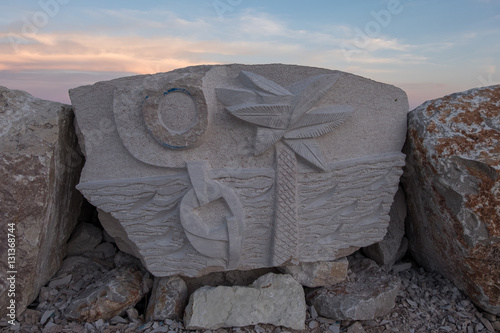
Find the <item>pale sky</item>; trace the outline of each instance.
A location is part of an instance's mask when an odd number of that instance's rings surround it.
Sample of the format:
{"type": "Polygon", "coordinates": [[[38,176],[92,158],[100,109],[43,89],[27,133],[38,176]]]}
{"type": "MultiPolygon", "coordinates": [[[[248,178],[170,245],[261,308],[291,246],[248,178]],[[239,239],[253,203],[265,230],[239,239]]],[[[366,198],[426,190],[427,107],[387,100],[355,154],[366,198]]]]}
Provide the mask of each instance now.
{"type": "Polygon", "coordinates": [[[500,83],[500,0],[310,0],[306,1],[264,0],[137,1],[125,0],[0,0],[0,85],[27,91],[36,97],[69,103],[68,89],[124,76],[162,72],[193,65],[239,63],[251,64],[268,63],[295,64],[341,70],[400,87],[409,95],[410,110],[427,100],[476,87],[500,83]]]}

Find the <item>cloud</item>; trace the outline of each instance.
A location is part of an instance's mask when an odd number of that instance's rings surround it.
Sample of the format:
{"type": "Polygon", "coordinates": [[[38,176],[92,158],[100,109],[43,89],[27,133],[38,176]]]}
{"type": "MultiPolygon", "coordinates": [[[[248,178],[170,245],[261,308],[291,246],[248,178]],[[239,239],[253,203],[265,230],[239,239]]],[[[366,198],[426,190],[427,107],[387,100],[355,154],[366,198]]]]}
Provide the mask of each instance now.
{"type": "MultiPolygon", "coordinates": [[[[457,51],[471,41],[481,39],[470,32],[459,32],[445,41],[429,38],[425,44],[411,44],[406,40],[385,34],[383,29],[379,34],[369,37],[354,26],[331,23],[323,25],[319,23],[299,28],[292,22],[255,9],[243,8],[228,15],[222,20],[215,14],[189,19],[169,11],[153,10],[97,10],[82,12],[81,17],[74,18],[78,22],[62,30],[55,19],[35,34],[22,35],[20,22],[8,26],[10,32],[0,32],[0,53],[2,57],[0,70],[21,73],[34,73],[41,69],[60,73],[75,71],[83,73],[96,73],[105,72],[145,74],[168,71],[178,68],[202,64],[234,63],[268,63],[273,62],[290,63],[343,70],[370,77],[376,80],[393,83],[404,75],[418,80],[427,75],[432,75],[449,62],[448,51],[457,51]],[[347,45],[354,51],[348,60],[343,48],[347,45]]],[[[408,86],[416,96],[429,95],[433,90],[408,86]]],[[[79,76],[70,85],[78,87],[77,80],[82,79],[86,85],[94,76],[79,76]]],[[[29,76],[42,79],[46,72],[38,72],[29,76]]],[[[61,73],[57,78],[67,77],[61,73]]],[[[11,75],[10,84],[15,79],[11,75]]]]}

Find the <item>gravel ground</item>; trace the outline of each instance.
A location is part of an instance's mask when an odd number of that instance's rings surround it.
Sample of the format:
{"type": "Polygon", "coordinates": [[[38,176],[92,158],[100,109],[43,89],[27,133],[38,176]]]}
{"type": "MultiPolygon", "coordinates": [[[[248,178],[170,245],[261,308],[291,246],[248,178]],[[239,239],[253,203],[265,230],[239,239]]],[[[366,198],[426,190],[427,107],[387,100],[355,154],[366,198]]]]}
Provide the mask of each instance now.
{"type": "MultiPolygon", "coordinates": [[[[387,316],[370,321],[352,322],[345,321],[339,322],[318,316],[314,308],[309,308],[306,324],[307,329],[302,331],[296,331],[270,325],[258,325],[239,328],[230,328],[214,330],[199,330],[195,332],[206,333],[252,332],[262,333],[267,332],[277,333],[282,332],[346,332],[351,333],[414,332],[463,332],[468,333],[491,332],[500,332],[500,317],[479,311],[468,298],[464,295],[447,280],[439,275],[426,272],[421,268],[408,268],[409,265],[400,265],[395,268],[406,269],[396,273],[402,280],[402,285],[396,300],[396,305],[387,316]]],[[[106,323],[101,320],[94,323],[83,324],[72,322],[68,322],[56,315],[49,319],[44,327],[40,323],[42,313],[34,310],[28,310],[15,327],[4,321],[0,321],[0,332],[82,332],[122,332],[142,332],[146,333],[157,332],[187,332],[181,322],[171,321],[142,323],[142,316],[135,311],[131,311],[125,316],[106,323]]]]}

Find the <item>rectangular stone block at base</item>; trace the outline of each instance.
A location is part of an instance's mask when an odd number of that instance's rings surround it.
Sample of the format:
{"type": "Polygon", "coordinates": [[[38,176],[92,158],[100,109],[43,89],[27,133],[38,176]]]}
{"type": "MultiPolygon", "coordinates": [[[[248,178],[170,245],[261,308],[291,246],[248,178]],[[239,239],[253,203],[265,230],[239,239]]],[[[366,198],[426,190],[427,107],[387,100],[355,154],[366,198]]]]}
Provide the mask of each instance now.
{"type": "Polygon", "coordinates": [[[404,155],[400,153],[405,137],[408,106],[405,93],[398,88],[339,71],[290,65],[226,65],[191,67],[154,75],[129,77],[72,89],[70,95],[75,111],[86,163],[78,189],[106,216],[106,230],[120,239],[123,249],[139,257],[150,272],[158,276],[180,275],[200,276],[211,272],[238,269],[244,270],[304,262],[329,261],[348,255],[357,249],[378,242],[384,237],[389,220],[388,214],[404,163],[404,155]]]}
{"type": "Polygon", "coordinates": [[[0,285],[0,316],[4,319],[10,299],[15,299],[16,315],[20,315],[37,296],[40,289],[58,269],[65,254],[65,245],[76,223],[82,199],[81,194],[75,189],[83,163],[73,126],[74,115],[69,105],[37,99],[25,92],[0,87],[0,179],[2,179],[2,189],[0,193],[0,216],[3,239],[0,243],[0,285]],[[15,246],[14,261],[8,260],[8,225],[14,226],[15,246]],[[15,298],[8,297],[10,286],[6,279],[9,271],[15,271],[15,298]]]}
{"type": "Polygon", "coordinates": [[[202,287],[192,294],[185,312],[184,323],[187,329],[216,329],[222,327],[239,327],[259,324],[271,324],[300,330],[305,328],[306,311],[305,296],[301,285],[289,275],[269,273],[258,279],[248,287],[202,287]]]}

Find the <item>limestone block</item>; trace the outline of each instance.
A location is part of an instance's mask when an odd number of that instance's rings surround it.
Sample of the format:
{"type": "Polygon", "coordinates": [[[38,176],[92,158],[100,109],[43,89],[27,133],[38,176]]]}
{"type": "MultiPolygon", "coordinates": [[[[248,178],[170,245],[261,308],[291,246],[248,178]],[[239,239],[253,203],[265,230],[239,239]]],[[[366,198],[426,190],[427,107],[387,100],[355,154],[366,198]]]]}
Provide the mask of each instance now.
{"type": "Polygon", "coordinates": [[[383,240],[368,247],[362,248],[365,255],[379,264],[384,266],[388,270],[399,260],[405,255],[408,248],[408,240],[404,237],[405,233],[405,221],[407,213],[406,201],[406,197],[402,188],[400,187],[395,196],[389,213],[390,219],[388,230],[383,240]]]}
{"type": "Polygon", "coordinates": [[[374,261],[366,258],[359,259],[349,258],[350,273],[347,280],[336,285],[313,290],[307,294],[308,303],[314,306],[320,316],[337,320],[369,320],[386,315],[395,306],[395,299],[398,293],[401,283],[399,278],[383,272],[374,261]]]}
{"type": "Polygon", "coordinates": [[[134,306],[144,295],[143,284],[143,275],[139,269],[134,266],[121,266],[107,273],[97,282],[89,286],[80,294],[74,296],[73,301],[68,308],[65,313],[66,318],[78,321],[82,321],[93,322],[100,319],[104,320],[108,320],[134,306]]]}
{"type": "Polygon", "coordinates": [[[500,256],[500,89],[498,85],[457,93],[424,103],[409,114],[407,143],[405,147],[408,158],[403,183],[407,195],[409,220],[407,227],[411,253],[418,262],[429,270],[436,271],[449,279],[472,299],[476,305],[492,313],[500,314],[500,256]]]}
{"type": "Polygon", "coordinates": [[[1,224],[0,259],[0,317],[4,318],[7,306],[11,299],[15,299],[15,311],[19,316],[37,296],[41,288],[58,269],[66,253],[66,243],[77,221],[82,199],[81,194],[75,189],[83,163],[83,159],[78,147],[73,124],[74,115],[70,106],[54,102],[37,99],[25,92],[0,87],[0,177],[1,181],[0,200],[0,218],[1,224]],[[9,291],[6,278],[13,275],[15,279],[15,291],[9,291]],[[15,297],[8,296],[9,293],[15,293],[15,297]]]}
{"type": "Polygon", "coordinates": [[[311,287],[311,288],[323,286],[328,286],[336,284],[345,280],[347,276],[348,268],[348,262],[347,258],[342,258],[337,260],[328,262],[322,261],[311,263],[301,263],[297,265],[289,265],[280,267],[280,270],[284,273],[289,274],[297,281],[304,286],[311,287]]]}
{"type": "Polygon", "coordinates": [[[186,306],[188,294],[187,293],[187,287],[183,279],[177,276],[173,276],[169,277],[155,278],[146,313],[146,321],[162,321],[166,319],[175,319],[177,320],[182,319],[185,306],[186,306]]]}
{"type": "Polygon", "coordinates": [[[289,275],[269,273],[255,280],[249,287],[224,287],[202,287],[193,293],[185,310],[184,323],[187,329],[195,329],[199,328],[210,329],[216,329],[222,327],[239,327],[260,324],[271,324],[277,326],[283,326],[299,330],[305,328],[306,308],[303,287],[289,275]]]}
{"type": "Polygon", "coordinates": [[[398,88],[346,73],[324,69],[276,64],[272,65],[252,65],[196,66],[153,75],[128,77],[72,89],[70,95],[76,113],[79,137],[87,161],[78,188],[99,211],[105,230],[115,238],[119,249],[139,257],[149,271],[158,276],[184,275],[194,277],[217,271],[245,270],[343,258],[359,248],[378,242],[384,237],[389,221],[388,214],[404,163],[404,155],[400,152],[405,139],[408,104],[405,93],[398,88]]]}

